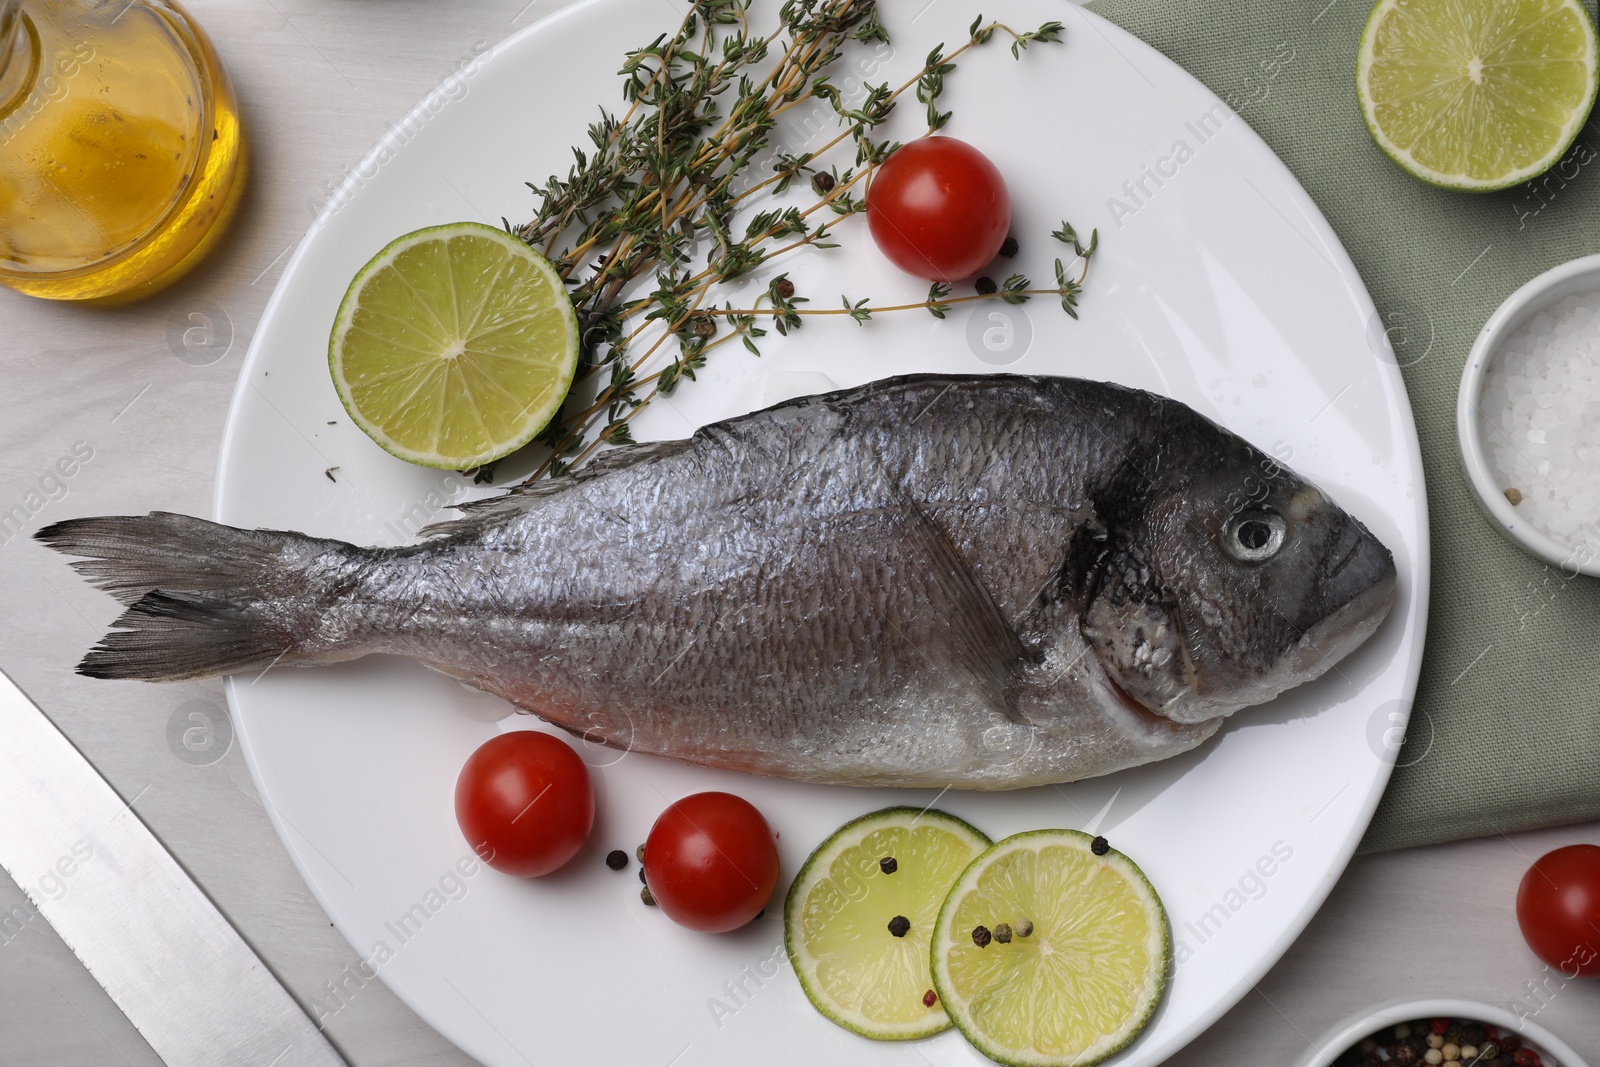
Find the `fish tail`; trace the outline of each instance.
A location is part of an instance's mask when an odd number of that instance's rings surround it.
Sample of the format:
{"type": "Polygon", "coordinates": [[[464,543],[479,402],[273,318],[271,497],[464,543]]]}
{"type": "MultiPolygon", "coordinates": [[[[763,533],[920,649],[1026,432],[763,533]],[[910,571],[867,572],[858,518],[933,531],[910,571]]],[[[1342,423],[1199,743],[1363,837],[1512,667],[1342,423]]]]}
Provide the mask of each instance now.
{"type": "Polygon", "coordinates": [[[176,681],[258,669],[307,656],[307,632],[284,607],[287,593],[310,560],[344,544],[289,532],[239,529],[183,515],[157,512],[144,516],[109,516],[66,520],[41,529],[34,537],[60,552],[83,557],[71,565],[89,580],[129,606],[107,635],[85,657],[76,670],[94,678],[176,681]]]}

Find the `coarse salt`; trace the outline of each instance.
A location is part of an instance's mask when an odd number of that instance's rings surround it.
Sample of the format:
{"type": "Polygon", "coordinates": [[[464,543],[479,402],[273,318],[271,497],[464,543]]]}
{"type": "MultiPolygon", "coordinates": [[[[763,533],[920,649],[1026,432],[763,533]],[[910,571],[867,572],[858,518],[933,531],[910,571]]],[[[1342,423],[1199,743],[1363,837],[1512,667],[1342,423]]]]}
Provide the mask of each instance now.
{"type": "Polygon", "coordinates": [[[1506,337],[1486,374],[1479,409],[1480,433],[1494,470],[1510,500],[1521,494],[1515,510],[1524,521],[1564,544],[1600,551],[1600,473],[1594,462],[1600,454],[1600,397],[1595,388],[1600,379],[1600,291],[1571,295],[1535,315],[1506,337]]]}

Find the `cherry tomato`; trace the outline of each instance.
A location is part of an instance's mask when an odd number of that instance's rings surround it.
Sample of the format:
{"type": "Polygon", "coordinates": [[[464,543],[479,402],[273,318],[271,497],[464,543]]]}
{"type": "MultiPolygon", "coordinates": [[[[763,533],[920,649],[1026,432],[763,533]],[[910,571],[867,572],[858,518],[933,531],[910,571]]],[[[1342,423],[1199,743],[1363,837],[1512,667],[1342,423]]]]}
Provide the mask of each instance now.
{"type": "Polygon", "coordinates": [[[1524,876],[1517,895],[1517,914],[1523,937],[1538,957],[1567,977],[1600,977],[1600,845],[1581,844],[1554,850],[1536,861],[1524,876]]]}
{"type": "Polygon", "coordinates": [[[951,137],[938,136],[912,141],[895,150],[874,172],[865,202],[869,229],[880,250],[897,266],[913,275],[939,281],[955,281],[971,276],[992,261],[1006,237],[1010,226],[1010,199],[1004,180],[993,163],[973,146],[951,137]]]}
{"type": "Polygon", "coordinates": [[[779,856],[773,831],[756,807],[738,796],[721,792],[706,792],[686,797],[669,806],[655,822],[645,843],[644,872],[649,891],[663,911],[678,924],[704,932],[726,932],[747,924],[766,906],[778,882],[779,856]]]}
{"type": "Polygon", "coordinates": [[[537,877],[560,868],[578,852],[590,833],[594,816],[594,798],[587,767],[570,746],[554,736],[530,730],[498,735],[478,748],[469,758],[458,777],[455,795],[456,819],[470,846],[488,866],[514,876],[537,877]]]}

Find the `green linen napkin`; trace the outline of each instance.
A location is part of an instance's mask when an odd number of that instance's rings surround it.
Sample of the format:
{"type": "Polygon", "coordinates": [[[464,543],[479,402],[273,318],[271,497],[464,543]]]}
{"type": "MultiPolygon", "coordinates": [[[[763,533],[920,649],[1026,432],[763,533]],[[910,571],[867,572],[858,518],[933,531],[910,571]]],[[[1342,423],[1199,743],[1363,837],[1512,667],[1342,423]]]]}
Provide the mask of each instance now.
{"type": "Polygon", "coordinates": [[[1390,328],[1415,414],[1425,467],[1432,539],[1432,593],[1422,674],[1405,747],[1362,849],[1375,851],[1600,817],[1600,579],[1568,576],[1529,557],[1499,534],[1478,510],[1459,462],[1454,425],[1455,398],[1466,354],[1484,321],[1506,296],[1543,270],[1600,249],[1600,112],[1584,130],[1568,158],[1546,177],[1502,194],[1472,195],[1436,190],[1405,175],[1375,147],[1364,128],[1355,95],[1353,70],[1369,0],[1100,0],[1092,10],[1136,34],[1188,70],[1239,113],[1295,173],[1338,233],[1390,328]]]}

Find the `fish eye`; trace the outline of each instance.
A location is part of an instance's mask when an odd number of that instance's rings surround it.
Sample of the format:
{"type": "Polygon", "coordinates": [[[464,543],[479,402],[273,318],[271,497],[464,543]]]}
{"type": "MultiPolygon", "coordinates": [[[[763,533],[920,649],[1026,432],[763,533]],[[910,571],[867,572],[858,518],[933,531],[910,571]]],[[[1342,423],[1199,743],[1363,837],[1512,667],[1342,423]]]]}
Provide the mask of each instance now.
{"type": "Polygon", "coordinates": [[[1236,560],[1250,563],[1266,561],[1276,555],[1282,547],[1285,539],[1286,523],[1278,513],[1267,511],[1250,511],[1241,513],[1230,520],[1223,532],[1223,548],[1236,560]]]}

